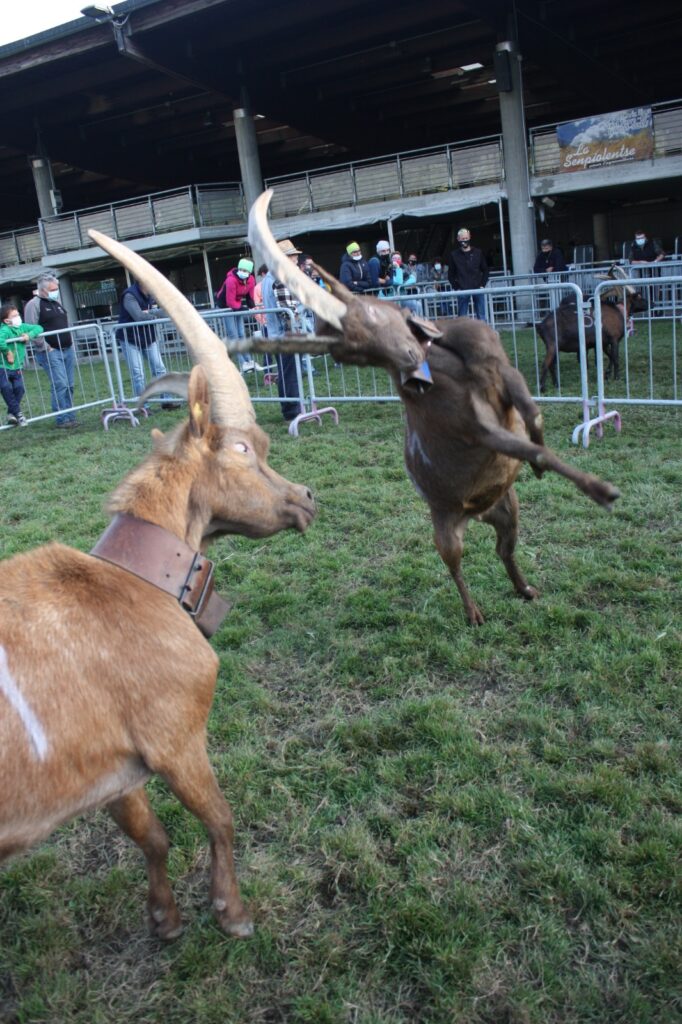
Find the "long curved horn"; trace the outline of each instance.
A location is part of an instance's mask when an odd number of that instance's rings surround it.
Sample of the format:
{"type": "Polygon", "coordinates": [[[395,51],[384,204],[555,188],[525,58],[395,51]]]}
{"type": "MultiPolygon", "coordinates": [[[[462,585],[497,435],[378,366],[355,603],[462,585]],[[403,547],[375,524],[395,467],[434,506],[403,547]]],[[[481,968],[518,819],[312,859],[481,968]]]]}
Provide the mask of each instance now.
{"type": "Polygon", "coordinates": [[[165,276],[142,257],[124,245],[93,229],[89,229],[88,234],[95,243],[121,263],[159,303],[176,326],[184,339],[193,361],[204,367],[210,384],[212,403],[212,419],[218,424],[239,429],[248,429],[255,422],[255,414],[247,387],[228,355],[225,346],[192,305],[165,276]]]}
{"type": "Polygon", "coordinates": [[[262,252],[268,266],[277,279],[285,283],[298,300],[328,324],[343,332],[342,321],[347,311],[346,304],[319,287],[283,254],[272,235],[267,220],[267,212],[273,192],[271,189],[262,193],[253,204],[249,213],[248,236],[251,247],[262,252]]]}

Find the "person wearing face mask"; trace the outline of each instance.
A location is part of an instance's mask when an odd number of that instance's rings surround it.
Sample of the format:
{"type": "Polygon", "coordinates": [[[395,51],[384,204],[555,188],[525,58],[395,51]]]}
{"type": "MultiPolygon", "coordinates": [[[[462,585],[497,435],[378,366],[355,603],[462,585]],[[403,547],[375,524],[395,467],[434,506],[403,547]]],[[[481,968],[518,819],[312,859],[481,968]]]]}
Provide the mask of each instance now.
{"type": "Polygon", "coordinates": [[[364,259],[358,242],[350,242],[342,258],[339,274],[339,280],[352,292],[362,294],[372,287],[368,262],[364,259]]]}
{"type": "MultiPolygon", "coordinates": [[[[432,265],[429,270],[426,282],[426,289],[434,291],[450,291],[450,286],[447,275],[447,268],[438,258],[432,265]]],[[[436,304],[436,314],[438,317],[453,316],[452,300],[439,300],[436,304]]]]}
{"type": "MultiPolygon", "coordinates": [[[[218,303],[223,306],[219,297],[223,296],[224,308],[235,311],[253,309],[255,305],[254,292],[255,288],[254,263],[250,258],[243,258],[238,261],[237,267],[230,268],[217,297],[218,303]]],[[[245,337],[245,320],[243,316],[225,317],[225,325],[228,339],[235,340],[245,337]]],[[[237,360],[241,371],[256,370],[262,370],[261,366],[252,359],[240,353],[237,360]]]]}
{"type": "Polygon", "coordinates": [[[43,333],[43,328],[38,325],[30,325],[23,323],[15,303],[7,302],[0,307],[0,392],[7,406],[7,423],[14,426],[25,426],[27,422],[20,408],[20,402],[25,392],[22,369],[25,359],[27,342],[43,333]]]}
{"type": "Polygon", "coordinates": [[[34,343],[36,363],[49,375],[52,411],[56,413],[55,425],[60,428],[77,427],[77,422],[73,406],[75,354],[71,334],[64,329],[68,327],[68,316],[61,302],[58,279],[54,274],[47,272],[39,277],[36,285],[37,295],[28,302],[24,311],[24,323],[40,325],[48,337],[40,336],[34,343]],[[47,334],[58,330],[59,334],[47,334]]]}
{"type": "MultiPolygon", "coordinates": [[[[450,253],[448,268],[448,279],[454,291],[485,288],[489,275],[488,265],[481,250],[471,245],[471,235],[468,228],[460,228],[457,233],[457,248],[450,253]]],[[[472,295],[476,319],[486,320],[485,297],[481,292],[476,292],[472,295]]],[[[470,295],[457,296],[458,316],[468,316],[470,295]]]]}
{"type": "Polygon", "coordinates": [[[660,262],[665,259],[665,254],[660,245],[656,240],[649,239],[647,235],[644,231],[639,230],[635,232],[635,237],[630,247],[629,259],[632,264],[644,264],[656,262],[660,262]]]}

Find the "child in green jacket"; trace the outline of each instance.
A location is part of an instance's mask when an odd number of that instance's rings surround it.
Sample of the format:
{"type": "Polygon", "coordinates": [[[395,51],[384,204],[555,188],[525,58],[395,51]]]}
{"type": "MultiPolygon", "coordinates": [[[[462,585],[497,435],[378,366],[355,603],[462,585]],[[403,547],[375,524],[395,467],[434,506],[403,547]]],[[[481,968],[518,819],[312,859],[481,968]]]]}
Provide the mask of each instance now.
{"type": "Polygon", "coordinates": [[[38,325],[23,324],[15,303],[8,302],[0,306],[0,392],[7,406],[8,412],[7,423],[16,426],[25,426],[27,421],[20,409],[20,402],[25,392],[22,369],[25,359],[27,342],[43,332],[43,328],[38,325]]]}

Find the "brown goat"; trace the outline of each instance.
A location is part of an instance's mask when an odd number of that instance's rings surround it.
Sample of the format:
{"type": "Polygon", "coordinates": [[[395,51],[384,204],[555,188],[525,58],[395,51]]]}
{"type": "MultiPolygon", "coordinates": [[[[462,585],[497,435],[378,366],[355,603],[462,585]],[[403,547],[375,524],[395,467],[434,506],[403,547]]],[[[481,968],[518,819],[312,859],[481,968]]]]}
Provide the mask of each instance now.
{"type": "Polygon", "coordinates": [[[381,300],[354,295],[323,269],[318,268],[333,295],[312,284],[280,251],[268,227],[266,214],[271,192],[262,194],[251,209],[249,235],[252,245],[257,245],[271,268],[303,302],[311,301],[326,330],[337,331],[338,341],[332,351],[336,360],[354,363],[365,361],[385,368],[391,375],[406,409],[405,459],[409,477],[430,507],[437,549],[457,584],[470,624],[483,623],[483,616],[469,594],[461,572],[463,536],[469,519],[478,518],[492,525],[497,533],[497,552],[518,594],[527,599],[534,599],[538,592],[526,582],[514,558],[518,532],[518,502],[513,486],[523,461],[528,461],[538,477],[548,469],[564,475],[593,500],[608,508],[619,495],[614,486],[564,463],[543,444],[542,419],[522,375],[510,365],[496,332],[484,323],[463,318],[435,325],[381,300]],[[418,368],[427,355],[433,383],[428,389],[418,368]],[[372,332],[371,348],[365,344],[359,331],[372,332]],[[411,344],[405,340],[406,328],[414,336],[411,344]],[[329,298],[334,304],[328,313],[324,304],[329,298]]]}
{"type": "Polygon", "coordinates": [[[256,424],[249,396],[224,347],[180,294],[142,259],[98,234],[95,241],[119,258],[176,321],[198,365],[189,377],[189,419],[165,436],[155,429],[153,452],[115,490],[108,504],[115,521],[90,555],[55,543],[4,562],[0,589],[0,861],[45,838],[58,825],[87,810],[103,805],[144,854],[149,878],[149,921],[153,933],[166,940],[180,933],[182,923],[167,878],[168,839],[145,794],[144,785],[152,774],[159,774],[186,808],[206,826],[212,847],[210,900],[220,926],[234,936],[249,936],[253,927],[240,897],[233,859],[232,811],[220,791],[206,752],[206,724],[217,678],[218,658],[197,628],[207,594],[210,563],[201,553],[210,539],[229,532],[260,538],[288,528],[306,530],[316,511],[309,489],[286,481],[267,465],[268,438],[256,424]],[[173,576],[189,551],[190,568],[176,594],[168,591],[164,580],[173,576]],[[159,563],[156,580],[131,555],[137,550],[141,563],[159,563]],[[195,587],[196,571],[207,585],[195,587]],[[129,532],[117,533],[122,523],[129,532]]]}
{"type": "MultiPolygon", "coordinates": [[[[629,284],[628,286],[605,290],[600,294],[602,329],[602,347],[608,358],[609,364],[605,374],[617,379],[619,375],[619,346],[624,335],[626,322],[633,313],[642,312],[648,308],[646,299],[629,284]]],[[[554,385],[558,385],[557,362],[559,352],[571,352],[579,355],[579,340],[578,313],[575,296],[567,296],[560,303],[557,309],[547,314],[537,326],[537,331],[542,339],[546,349],[540,380],[540,391],[544,392],[548,371],[551,375],[554,385]]],[[[592,318],[585,326],[585,338],[586,352],[596,347],[596,331],[592,318]]],[[[607,276],[614,278],[624,276],[622,268],[614,265],[607,276]]]]}

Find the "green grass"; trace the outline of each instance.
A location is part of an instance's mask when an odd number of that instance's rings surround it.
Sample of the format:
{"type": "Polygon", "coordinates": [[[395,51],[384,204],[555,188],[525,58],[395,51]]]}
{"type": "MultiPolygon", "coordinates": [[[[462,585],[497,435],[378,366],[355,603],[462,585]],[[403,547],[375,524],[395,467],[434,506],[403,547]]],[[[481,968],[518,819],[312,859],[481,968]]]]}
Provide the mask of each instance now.
{"type": "MultiPolygon", "coordinates": [[[[471,523],[465,545],[464,574],[488,622],[477,630],[466,627],[459,597],[433,547],[427,510],[412,491],[401,464],[401,409],[391,406],[342,407],[340,426],[305,424],[298,442],[287,437],[276,407],[258,413],[273,438],[271,464],[290,478],[312,486],[320,514],[304,538],[290,532],[259,543],[231,537],[214,545],[220,584],[235,606],[213,642],[222,663],[208,732],[213,765],[235,811],[240,881],[256,922],[255,938],[241,943],[220,934],[207,910],[208,858],[204,831],[155,780],[148,788],[173,843],[169,870],[187,928],[179,942],[164,948],[145,936],[145,878],[141,857],[103,813],[76,820],[31,854],[8,863],[0,875],[0,1022],[286,1024],[644,1024],[680,1020],[679,840],[680,496],[679,415],[673,411],[626,409],[620,437],[610,429],[585,452],[567,442],[578,411],[565,407],[545,408],[548,441],[562,456],[617,483],[623,493],[613,516],[598,509],[562,479],[522,472],[520,562],[542,597],[530,605],[516,598],[496,557],[491,529],[471,523]]],[[[82,431],[66,435],[46,425],[0,434],[4,522],[0,550],[5,557],[53,537],[87,550],[105,524],[101,503],[114,484],[149,448],[148,430],[119,425],[104,435],[91,412],[82,431]]],[[[169,426],[178,414],[159,414],[152,423],[169,426]]]]}

